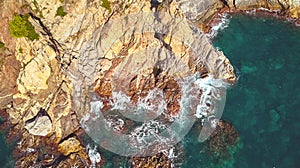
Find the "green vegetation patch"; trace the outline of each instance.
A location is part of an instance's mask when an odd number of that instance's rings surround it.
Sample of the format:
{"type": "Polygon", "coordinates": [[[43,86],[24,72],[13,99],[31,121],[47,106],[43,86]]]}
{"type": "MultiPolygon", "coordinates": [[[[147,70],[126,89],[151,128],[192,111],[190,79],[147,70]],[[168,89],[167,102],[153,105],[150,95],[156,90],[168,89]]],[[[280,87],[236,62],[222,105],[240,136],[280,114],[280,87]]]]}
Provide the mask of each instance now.
{"type": "Polygon", "coordinates": [[[13,20],[10,21],[9,24],[10,33],[12,37],[20,38],[21,37],[26,37],[30,40],[32,41],[36,39],[39,39],[39,36],[35,30],[33,25],[28,21],[29,15],[27,14],[25,15],[15,15],[13,20]]]}
{"type": "Polygon", "coordinates": [[[67,13],[64,11],[63,6],[59,6],[61,7],[58,7],[56,12],[56,16],[61,16],[62,17],[66,15],[67,13]]]}
{"type": "Polygon", "coordinates": [[[4,48],[5,46],[5,44],[4,43],[0,41],[0,48],[4,48]]]}
{"type": "Polygon", "coordinates": [[[101,6],[110,11],[108,12],[111,12],[111,3],[107,0],[102,0],[102,5],[101,6]]]}

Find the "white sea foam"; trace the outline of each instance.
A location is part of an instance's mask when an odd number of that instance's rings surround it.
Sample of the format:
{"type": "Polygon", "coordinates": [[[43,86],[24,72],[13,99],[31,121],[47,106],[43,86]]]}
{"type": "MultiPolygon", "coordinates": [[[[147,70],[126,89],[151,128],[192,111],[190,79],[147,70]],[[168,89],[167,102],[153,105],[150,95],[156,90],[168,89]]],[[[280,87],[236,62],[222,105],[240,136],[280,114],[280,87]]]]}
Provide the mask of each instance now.
{"type": "Polygon", "coordinates": [[[180,82],[182,83],[181,84],[183,95],[181,102],[181,108],[185,107],[186,104],[183,102],[193,102],[197,105],[194,108],[197,110],[193,110],[193,115],[199,119],[207,117],[211,115],[215,114],[214,107],[218,105],[217,104],[216,101],[220,100],[225,96],[221,93],[220,89],[226,89],[227,85],[222,79],[216,79],[211,75],[205,78],[199,78],[199,74],[195,74],[180,82]],[[200,95],[201,95],[200,98],[196,96],[200,95]],[[199,92],[202,91],[202,93],[199,92]]]}
{"type": "MultiPolygon", "coordinates": [[[[203,123],[207,122],[204,118],[214,111],[211,108],[203,105],[198,107],[199,103],[212,104],[213,100],[204,97],[201,103],[202,89],[205,92],[196,81],[201,80],[200,85],[203,79],[194,76],[184,78],[181,82],[186,84],[181,84],[182,98],[178,100],[180,107],[180,111],[176,117],[172,118],[173,122],[162,132],[158,134],[156,129],[152,127],[140,129],[142,133],[138,134],[145,138],[139,139],[140,144],[136,143],[132,143],[135,137],[131,135],[121,133],[116,131],[115,127],[125,123],[120,120],[114,120],[106,119],[102,113],[101,110],[108,101],[94,95],[87,95],[93,86],[98,72],[97,65],[99,61],[116,43],[121,38],[125,38],[138,35],[139,36],[145,33],[161,34],[165,34],[173,39],[177,39],[187,46],[195,49],[195,65],[203,61],[199,61],[205,59],[211,56],[209,62],[203,60],[209,70],[216,72],[226,67],[222,66],[217,69],[211,63],[218,61],[220,57],[225,58],[222,54],[217,57],[212,56],[214,52],[204,54],[198,53],[205,47],[211,44],[196,27],[192,26],[187,20],[175,19],[167,13],[156,15],[152,13],[141,13],[127,16],[116,20],[112,20],[101,28],[96,30],[92,39],[87,42],[84,49],[80,51],[81,57],[75,62],[78,62],[74,72],[75,77],[72,77],[74,85],[73,102],[74,109],[79,111],[82,114],[86,114],[88,108],[91,112],[83,118],[81,124],[84,129],[93,140],[104,148],[120,155],[127,156],[144,155],[155,155],[157,151],[149,151],[148,148],[151,143],[162,148],[169,147],[181,141],[191,128],[196,120],[197,110],[203,114],[203,123]],[[102,36],[108,29],[115,29],[114,33],[110,34],[103,39],[102,36]],[[125,32],[119,27],[128,27],[125,32]],[[183,29],[178,29],[178,27],[186,27],[183,29]],[[148,139],[144,136],[148,134],[148,139]]],[[[160,46],[150,47],[145,50],[138,50],[131,55],[123,59],[121,64],[117,66],[112,79],[112,91],[118,93],[112,93],[111,105],[113,112],[117,112],[130,119],[147,123],[145,120],[155,120],[157,116],[167,114],[166,109],[166,101],[163,92],[157,88],[152,90],[143,98],[137,96],[137,103],[133,103],[126,94],[130,83],[127,79],[131,79],[147,68],[152,68],[157,66],[165,72],[174,77],[183,76],[189,74],[189,66],[186,60],[176,56],[165,47],[160,46]],[[134,68],[127,68],[128,65],[134,68]],[[145,64],[150,67],[144,67],[145,64]]],[[[206,6],[212,4],[194,0],[201,5],[196,5],[191,12],[195,10],[207,10],[206,6]]],[[[213,30],[219,30],[221,26],[216,26],[213,30]]]]}
{"type": "Polygon", "coordinates": [[[105,120],[108,126],[109,127],[114,129],[112,130],[119,132],[124,128],[124,124],[125,124],[124,120],[123,120],[119,118],[118,117],[120,116],[115,116],[113,117],[111,116],[106,119],[105,120]]]}
{"type": "Polygon", "coordinates": [[[30,153],[35,152],[35,149],[33,148],[28,148],[27,147],[26,152],[30,153]]]}
{"type": "Polygon", "coordinates": [[[129,96],[128,96],[124,93],[120,91],[118,92],[112,92],[112,94],[113,102],[111,104],[113,105],[112,110],[116,110],[114,109],[121,110],[128,110],[128,108],[131,104],[131,100],[129,96]]]}
{"type": "Polygon", "coordinates": [[[228,26],[230,22],[231,16],[229,14],[225,13],[223,14],[218,14],[219,18],[218,16],[219,21],[218,19],[218,24],[214,26],[213,25],[209,33],[207,34],[208,38],[212,39],[213,38],[217,36],[218,32],[222,30],[227,27],[228,27],[228,26]]]}
{"type": "MultiPolygon", "coordinates": [[[[199,118],[205,128],[206,126],[210,132],[202,133],[199,139],[204,140],[207,138],[215,127],[222,113],[226,95],[223,90],[226,90],[226,83],[220,79],[216,79],[210,75],[205,78],[200,78],[200,76],[197,72],[196,74],[180,79],[176,79],[181,87],[182,96],[179,101],[180,107],[180,111],[174,119],[174,122],[169,126],[159,121],[150,119],[145,121],[145,116],[138,114],[136,119],[142,119],[143,122],[141,126],[137,127],[127,135],[125,134],[118,134],[115,132],[120,132],[122,128],[126,127],[124,121],[116,116],[109,116],[105,118],[101,112],[101,108],[103,107],[103,103],[101,99],[94,96],[90,104],[91,108],[90,114],[86,115],[82,120],[82,125],[87,132],[97,143],[105,141],[108,142],[113,141],[113,145],[104,146],[104,148],[108,148],[114,152],[125,156],[142,154],[151,155],[162,150],[168,149],[180,141],[188,132],[191,128],[196,118],[199,118]],[[161,147],[158,149],[151,150],[148,148],[158,145],[161,147]],[[126,148],[123,147],[127,144],[126,148]],[[100,134],[96,132],[101,132],[100,134]]],[[[143,108],[149,111],[149,110],[158,111],[157,106],[165,111],[165,102],[155,100],[153,99],[159,97],[164,100],[163,92],[157,89],[153,89],[145,98],[139,98],[137,105],[133,102],[121,92],[113,94],[114,98],[111,104],[114,110],[120,111],[124,114],[132,118],[131,113],[137,108],[143,108]],[[138,106],[140,102],[142,105],[138,106]]]]}
{"type": "Polygon", "coordinates": [[[98,154],[97,148],[96,146],[92,147],[91,146],[90,144],[87,145],[88,155],[89,156],[91,163],[92,161],[92,166],[91,164],[90,168],[94,168],[98,162],[99,164],[101,160],[101,156],[99,152],[98,154]]]}
{"type": "Polygon", "coordinates": [[[150,120],[148,121],[143,123],[141,126],[137,127],[131,132],[130,136],[137,140],[138,143],[147,143],[146,138],[150,136],[151,135],[153,135],[157,137],[160,135],[158,135],[161,131],[162,130],[166,128],[166,125],[161,123],[157,121],[154,121],[150,120]]]}
{"type": "Polygon", "coordinates": [[[150,90],[146,96],[145,98],[138,97],[138,101],[137,103],[133,103],[130,98],[129,96],[128,96],[124,93],[120,91],[118,92],[112,92],[113,102],[111,102],[112,108],[113,106],[112,110],[119,110],[122,114],[124,116],[135,121],[142,122],[148,120],[154,119],[161,115],[164,111],[166,108],[166,104],[164,95],[163,91],[157,88],[153,88],[155,89],[150,90]]]}

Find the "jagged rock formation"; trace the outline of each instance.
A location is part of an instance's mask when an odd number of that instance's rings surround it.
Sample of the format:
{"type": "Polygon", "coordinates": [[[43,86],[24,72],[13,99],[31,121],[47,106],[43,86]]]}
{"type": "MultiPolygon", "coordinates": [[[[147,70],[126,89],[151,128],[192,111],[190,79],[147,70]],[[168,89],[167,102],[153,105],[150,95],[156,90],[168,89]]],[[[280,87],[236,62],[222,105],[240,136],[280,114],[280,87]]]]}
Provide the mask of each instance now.
{"type": "Polygon", "coordinates": [[[279,11],[279,13],[284,15],[289,18],[295,19],[299,19],[300,9],[300,2],[297,0],[204,0],[200,1],[196,0],[177,0],[179,6],[185,15],[194,22],[199,25],[200,28],[204,30],[208,27],[207,23],[209,23],[214,16],[219,12],[224,10],[224,9],[230,12],[261,9],[266,9],[272,11],[279,11]]]}
{"type": "MultiPolygon", "coordinates": [[[[82,167],[94,164],[89,159],[89,152],[78,137],[83,134],[79,127],[81,118],[88,112],[83,110],[82,104],[75,106],[71,99],[79,95],[74,95],[78,89],[87,86],[94,86],[97,93],[103,96],[110,96],[112,89],[110,83],[114,82],[115,89],[119,89],[116,82],[124,82],[113,80],[112,74],[122,72],[121,69],[128,68],[123,75],[129,75],[130,71],[135,70],[134,63],[127,67],[125,57],[132,54],[137,63],[143,62],[143,58],[135,56],[133,51],[147,48],[143,44],[148,43],[155,47],[160,46],[168,49],[167,44],[172,41],[170,46],[178,58],[183,55],[182,60],[184,66],[173,67],[179,71],[193,73],[197,71],[204,75],[208,73],[232,82],[236,79],[232,68],[228,60],[222,53],[215,50],[205,36],[193,37],[197,35],[187,21],[180,23],[180,34],[176,35],[177,39],[171,40],[170,35],[153,38],[153,32],[129,38],[131,34],[121,38],[120,34],[125,30],[114,26],[115,31],[101,29],[101,26],[111,20],[118,19],[128,14],[135,14],[142,12],[164,11],[177,18],[183,18],[183,14],[196,23],[200,28],[204,28],[207,22],[220,10],[224,7],[245,10],[263,7],[273,10],[282,10],[289,16],[298,19],[300,2],[295,0],[254,1],[237,0],[233,1],[205,0],[185,1],[181,0],[154,4],[144,0],[137,0],[125,1],[111,0],[109,6],[103,6],[102,0],[80,0],[76,1],[68,0],[54,0],[40,1],[22,0],[18,1],[6,0],[0,2],[0,41],[4,43],[5,47],[0,49],[0,109],[5,109],[9,116],[12,125],[11,132],[11,137],[19,137],[19,144],[16,149],[17,166],[41,166],[54,165],[60,167],[77,164],[82,167]],[[11,37],[9,31],[9,21],[12,20],[14,14],[25,14],[31,12],[30,21],[40,35],[41,39],[33,41],[23,38],[16,39],[11,37]],[[87,47],[91,43],[97,43],[100,39],[104,40],[103,33],[108,37],[114,37],[117,42],[109,44],[106,49],[109,52],[104,55],[98,55],[101,50],[93,50],[87,47]],[[201,51],[201,60],[193,59],[193,54],[190,47],[181,43],[184,37],[188,44],[193,44],[193,40],[197,42],[191,47],[195,47],[201,51]],[[79,67],[82,73],[77,84],[73,85],[71,80],[77,80],[72,76],[79,67]],[[62,7],[67,14],[63,16],[56,16],[58,7],[62,7]],[[97,68],[90,71],[83,71],[88,67],[97,68]],[[91,57],[96,57],[96,62],[89,62],[91,57]],[[122,56],[121,60],[116,55],[122,56]]],[[[126,84],[131,90],[127,94],[137,101],[137,90],[143,87],[147,91],[155,85],[153,81],[159,70],[151,68],[158,59],[153,58],[151,66],[147,68],[136,78],[126,84]]],[[[178,104],[171,103],[173,99],[177,99],[181,95],[172,93],[178,86],[170,75],[161,76],[161,79],[155,83],[165,90],[169,102],[168,107],[170,113],[178,111],[178,104]]],[[[148,54],[158,54],[150,51],[148,54]]],[[[104,47],[100,45],[96,47],[104,47]]]]}

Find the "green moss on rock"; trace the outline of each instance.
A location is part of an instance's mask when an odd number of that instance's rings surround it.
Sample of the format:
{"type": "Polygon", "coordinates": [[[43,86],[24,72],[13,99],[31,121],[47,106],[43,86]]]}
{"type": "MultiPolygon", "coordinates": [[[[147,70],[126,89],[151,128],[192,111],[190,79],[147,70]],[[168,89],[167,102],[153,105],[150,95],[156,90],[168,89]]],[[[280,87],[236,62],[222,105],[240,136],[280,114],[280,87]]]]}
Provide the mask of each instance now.
{"type": "Polygon", "coordinates": [[[111,12],[111,8],[110,3],[108,0],[102,0],[102,5],[101,6],[108,10],[110,11],[108,12],[111,12]]]}
{"type": "Polygon", "coordinates": [[[66,15],[67,13],[64,11],[63,6],[59,6],[61,7],[58,7],[56,12],[56,16],[61,16],[62,17],[66,15]]]}
{"type": "Polygon", "coordinates": [[[0,49],[5,47],[5,44],[4,43],[0,41],[0,49]]]}
{"type": "Polygon", "coordinates": [[[20,38],[21,37],[26,37],[30,40],[32,41],[36,39],[39,39],[39,36],[35,30],[33,25],[28,21],[29,15],[27,14],[25,15],[15,15],[13,20],[10,21],[9,24],[10,33],[12,37],[20,38]]]}

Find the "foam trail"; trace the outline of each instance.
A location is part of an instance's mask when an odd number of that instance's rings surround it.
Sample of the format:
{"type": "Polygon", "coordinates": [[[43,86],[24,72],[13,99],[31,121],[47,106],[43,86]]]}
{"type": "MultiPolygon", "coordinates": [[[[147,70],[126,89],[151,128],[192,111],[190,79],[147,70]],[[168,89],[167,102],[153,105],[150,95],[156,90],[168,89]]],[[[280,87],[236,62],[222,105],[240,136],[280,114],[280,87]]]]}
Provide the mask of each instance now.
{"type": "Polygon", "coordinates": [[[128,96],[124,93],[120,91],[118,92],[112,92],[113,101],[112,106],[113,106],[112,110],[117,110],[125,117],[132,120],[139,122],[143,122],[149,120],[153,120],[162,114],[166,108],[166,104],[164,95],[162,90],[155,88],[154,89],[149,91],[146,97],[143,98],[139,97],[138,101],[136,104],[132,102],[131,101],[130,97],[128,96]]]}
{"type": "Polygon", "coordinates": [[[229,85],[221,79],[216,79],[211,75],[205,78],[200,78],[198,73],[197,73],[181,81],[180,81],[182,89],[183,95],[181,102],[181,108],[188,108],[184,102],[184,101],[188,101],[190,106],[192,104],[192,109],[196,109],[193,115],[201,120],[203,127],[198,138],[199,141],[202,142],[206,140],[211,134],[214,130],[218,122],[222,115],[224,109],[226,98],[226,89],[229,85]],[[196,97],[201,94],[200,98],[196,97]]]}
{"type": "Polygon", "coordinates": [[[216,127],[217,124],[222,115],[224,108],[226,100],[226,91],[227,85],[223,80],[219,79],[214,79],[214,78],[210,76],[203,82],[200,81],[200,85],[202,85],[203,91],[199,105],[197,107],[197,111],[196,115],[197,117],[203,115],[204,115],[205,119],[204,120],[203,127],[198,138],[199,141],[202,142],[206,140],[212,133],[216,127]]]}
{"type": "Polygon", "coordinates": [[[212,39],[217,36],[218,32],[222,30],[227,27],[228,27],[231,17],[230,18],[229,14],[226,13],[222,14],[218,14],[220,18],[219,17],[217,21],[219,22],[214,26],[212,26],[210,32],[206,35],[211,39],[212,39]]]}

